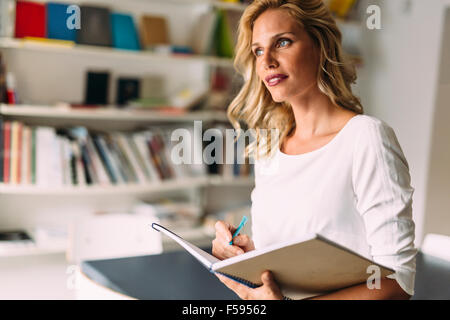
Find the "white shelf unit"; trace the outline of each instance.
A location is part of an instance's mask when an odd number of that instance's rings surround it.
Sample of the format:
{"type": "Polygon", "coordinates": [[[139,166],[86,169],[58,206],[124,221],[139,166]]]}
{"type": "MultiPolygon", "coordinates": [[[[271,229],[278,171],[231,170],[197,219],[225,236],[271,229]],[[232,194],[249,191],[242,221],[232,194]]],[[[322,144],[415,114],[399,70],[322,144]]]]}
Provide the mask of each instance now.
{"type": "Polygon", "coordinates": [[[205,56],[192,54],[160,54],[147,51],[135,51],[106,47],[76,44],[72,45],[68,44],[63,44],[56,42],[46,42],[38,40],[28,39],[4,38],[0,38],[0,48],[7,49],[16,49],[46,53],[51,53],[69,55],[73,55],[89,57],[98,57],[107,56],[108,58],[123,59],[131,59],[143,62],[151,61],[157,63],[161,62],[168,63],[176,61],[183,62],[199,62],[206,63],[213,66],[232,67],[232,59],[209,56],[205,56]]]}
{"type": "Polygon", "coordinates": [[[14,105],[0,104],[0,114],[10,117],[18,117],[30,119],[35,118],[52,120],[61,119],[74,120],[78,121],[83,120],[110,121],[116,120],[138,122],[171,122],[169,123],[190,122],[197,120],[209,122],[212,121],[227,121],[227,117],[225,112],[213,111],[197,111],[180,114],[171,114],[159,111],[143,110],[136,109],[132,110],[128,109],[119,109],[114,106],[101,108],[85,108],[81,109],[65,107],[34,105],[14,105]]]}
{"type": "Polygon", "coordinates": [[[241,177],[227,178],[217,175],[210,175],[202,177],[192,177],[180,179],[164,180],[159,182],[144,184],[130,184],[99,186],[87,186],[81,187],[73,186],[51,187],[44,187],[32,185],[10,184],[0,183],[0,195],[5,196],[11,195],[34,196],[44,195],[49,196],[95,197],[106,196],[104,197],[115,196],[131,196],[136,198],[140,198],[152,193],[163,193],[187,189],[205,188],[213,186],[224,187],[222,186],[233,187],[251,187],[254,183],[254,177],[241,177]]]}
{"type": "MultiPolygon", "coordinates": [[[[162,195],[167,196],[187,192],[193,200],[200,204],[209,202],[205,193],[218,189],[234,190],[238,193],[248,194],[254,185],[254,177],[225,177],[218,175],[202,176],[163,180],[159,182],[140,184],[126,184],[99,186],[44,186],[0,183],[0,204],[6,210],[2,211],[6,216],[3,225],[18,227],[22,223],[26,223],[28,228],[40,220],[39,215],[25,212],[34,207],[33,203],[46,212],[45,221],[51,221],[54,214],[59,210],[65,210],[64,205],[69,203],[80,210],[90,208],[110,210],[115,207],[119,210],[136,201],[145,201],[162,195]],[[107,209],[103,203],[108,203],[107,209]]],[[[191,123],[195,120],[200,120],[208,124],[227,121],[226,114],[211,111],[197,112],[175,115],[149,111],[121,110],[112,108],[88,109],[76,109],[47,106],[17,105],[8,105],[2,104],[0,108],[0,116],[6,120],[17,120],[28,124],[32,123],[36,124],[58,126],[62,124],[71,126],[78,125],[84,125],[87,121],[91,121],[91,126],[105,128],[105,124],[117,123],[108,129],[127,127],[123,124],[129,123],[129,128],[162,124],[176,124],[181,126],[191,123]]],[[[18,246],[9,248],[0,248],[0,257],[55,254],[63,254],[67,248],[61,246],[46,248],[42,248],[34,246],[18,246]]],[[[175,230],[201,247],[208,245],[213,238],[202,226],[191,230],[175,230]]],[[[163,246],[165,250],[173,250],[178,248],[168,239],[163,239],[163,246]]],[[[67,213],[68,217],[76,216],[77,212],[67,213]]]]}
{"type": "MultiPolygon", "coordinates": [[[[15,73],[19,98],[26,104],[18,105],[0,104],[0,117],[9,120],[17,120],[30,125],[42,125],[60,127],[81,125],[90,128],[100,128],[106,130],[132,130],[153,125],[168,124],[182,127],[197,120],[210,125],[219,122],[228,122],[225,112],[210,110],[178,114],[171,114],[157,111],[120,109],[113,105],[92,109],[63,107],[54,105],[59,101],[81,102],[83,94],[86,70],[110,70],[112,80],[121,76],[141,77],[149,74],[168,75],[167,86],[178,89],[185,79],[200,84],[209,80],[210,68],[221,67],[232,67],[232,59],[198,55],[165,55],[144,51],[133,51],[75,44],[70,46],[47,42],[9,38],[0,38],[0,50],[8,64],[8,69],[15,73]]],[[[22,228],[29,230],[41,223],[59,225],[90,210],[95,211],[127,210],[135,201],[143,201],[164,196],[168,197],[186,194],[199,204],[215,210],[250,199],[249,195],[254,183],[253,177],[226,178],[214,175],[170,180],[164,180],[158,183],[73,187],[45,187],[30,185],[16,185],[0,183],[0,224],[3,229],[22,228]],[[221,193],[224,197],[208,197],[210,190],[221,193]]],[[[145,13],[165,16],[169,22],[171,43],[185,46],[196,21],[202,13],[214,8],[228,10],[243,11],[247,5],[211,0],[131,0],[125,2],[121,0],[73,0],[73,4],[108,6],[115,11],[130,13],[136,20],[145,13]]],[[[55,245],[50,248],[41,248],[30,246],[0,251],[0,257],[44,255],[55,253],[63,254],[67,248],[55,245]]],[[[191,229],[175,230],[182,236],[199,245],[209,245],[212,236],[203,226],[191,229]]],[[[176,249],[171,242],[163,239],[163,248],[176,249]]],[[[112,81],[108,101],[115,101],[112,93],[116,90],[112,81]]]]}

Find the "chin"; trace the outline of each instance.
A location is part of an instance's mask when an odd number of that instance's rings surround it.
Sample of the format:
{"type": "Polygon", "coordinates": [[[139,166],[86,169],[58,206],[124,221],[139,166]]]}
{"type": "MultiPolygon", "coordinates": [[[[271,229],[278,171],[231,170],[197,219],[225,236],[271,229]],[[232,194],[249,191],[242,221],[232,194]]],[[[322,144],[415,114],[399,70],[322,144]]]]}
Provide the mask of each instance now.
{"type": "Polygon", "coordinates": [[[285,99],[286,97],[278,95],[275,95],[271,94],[272,100],[277,103],[281,103],[287,100],[285,99]]]}

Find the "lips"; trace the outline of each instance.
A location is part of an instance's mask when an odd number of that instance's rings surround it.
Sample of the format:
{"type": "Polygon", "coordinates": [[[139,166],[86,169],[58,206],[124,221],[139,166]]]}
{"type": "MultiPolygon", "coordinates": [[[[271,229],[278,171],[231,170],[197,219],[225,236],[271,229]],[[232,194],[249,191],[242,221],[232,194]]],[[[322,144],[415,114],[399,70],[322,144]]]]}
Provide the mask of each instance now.
{"type": "Polygon", "coordinates": [[[274,86],[276,85],[288,77],[287,75],[281,74],[276,74],[268,76],[265,79],[266,83],[270,86],[274,86]]]}

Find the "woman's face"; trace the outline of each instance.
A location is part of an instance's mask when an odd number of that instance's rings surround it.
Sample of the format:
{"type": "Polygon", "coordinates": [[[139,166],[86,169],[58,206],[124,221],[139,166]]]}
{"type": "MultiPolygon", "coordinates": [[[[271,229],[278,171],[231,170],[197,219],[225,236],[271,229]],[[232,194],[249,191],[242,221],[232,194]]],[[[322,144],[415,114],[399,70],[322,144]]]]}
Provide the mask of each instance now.
{"type": "Polygon", "coordinates": [[[318,51],[313,41],[305,30],[283,9],[269,9],[262,13],[255,21],[253,29],[252,42],[252,50],[256,60],[256,72],[271,94],[272,98],[275,102],[289,102],[296,97],[305,93],[310,89],[317,85],[318,58],[318,51]]]}

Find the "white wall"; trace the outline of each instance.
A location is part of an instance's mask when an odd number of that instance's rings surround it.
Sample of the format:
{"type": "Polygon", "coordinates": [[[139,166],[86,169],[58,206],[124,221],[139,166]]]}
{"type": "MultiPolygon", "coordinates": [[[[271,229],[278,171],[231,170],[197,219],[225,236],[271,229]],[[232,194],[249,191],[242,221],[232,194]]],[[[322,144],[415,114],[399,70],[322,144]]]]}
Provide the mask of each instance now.
{"type": "Polygon", "coordinates": [[[431,148],[427,195],[427,200],[425,210],[426,213],[424,226],[425,232],[444,234],[450,236],[450,127],[448,124],[450,117],[450,6],[446,9],[442,49],[441,55],[439,83],[436,98],[436,105],[434,117],[433,132],[431,148]]]}
{"type": "MultiPolygon", "coordinates": [[[[364,27],[363,36],[364,42],[362,47],[365,65],[360,71],[358,85],[366,112],[383,120],[393,127],[408,161],[412,178],[412,185],[415,189],[413,208],[413,213],[416,224],[416,245],[420,246],[424,233],[432,231],[425,228],[425,219],[434,215],[426,204],[436,199],[427,197],[430,179],[430,169],[439,159],[439,153],[431,157],[433,133],[435,132],[434,119],[436,111],[436,100],[440,67],[441,45],[445,8],[450,5],[450,0],[380,0],[378,1],[363,1],[362,6],[366,7],[370,4],[378,4],[381,8],[382,30],[370,30],[364,27]]],[[[450,218],[440,230],[450,235],[450,218]]],[[[450,194],[449,180],[441,186],[450,194]]],[[[435,150],[449,148],[445,145],[434,145],[435,150]]],[[[449,125],[442,133],[450,136],[449,125]]],[[[446,207],[447,217],[450,210],[450,205],[447,200],[446,207]]],[[[445,143],[441,138],[440,143],[445,143]]]]}

